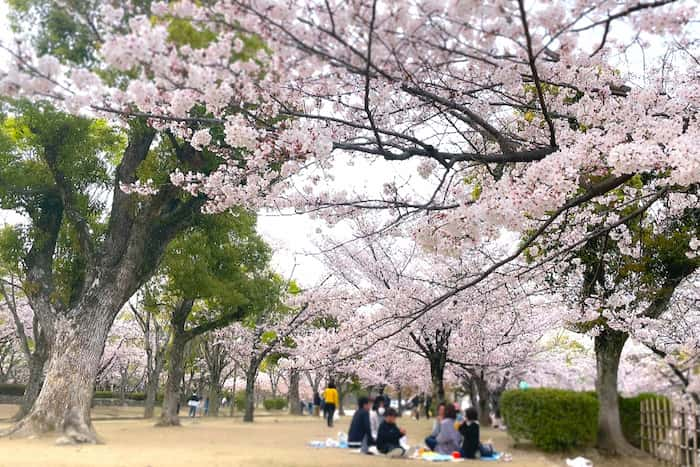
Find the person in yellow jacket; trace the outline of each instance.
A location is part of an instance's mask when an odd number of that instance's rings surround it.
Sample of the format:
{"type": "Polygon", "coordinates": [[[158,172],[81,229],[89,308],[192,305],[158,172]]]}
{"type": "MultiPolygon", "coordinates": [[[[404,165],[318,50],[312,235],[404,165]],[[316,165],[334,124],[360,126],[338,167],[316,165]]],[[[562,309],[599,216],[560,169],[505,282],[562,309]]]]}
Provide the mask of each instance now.
{"type": "Polygon", "coordinates": [[[331,381],[328,386],[324,392],[325,408],[327,423],[328,427],[333,427],[333,419],[336,408],[339,406],[339,398],[337,390],[335,384],[331,381]]]}

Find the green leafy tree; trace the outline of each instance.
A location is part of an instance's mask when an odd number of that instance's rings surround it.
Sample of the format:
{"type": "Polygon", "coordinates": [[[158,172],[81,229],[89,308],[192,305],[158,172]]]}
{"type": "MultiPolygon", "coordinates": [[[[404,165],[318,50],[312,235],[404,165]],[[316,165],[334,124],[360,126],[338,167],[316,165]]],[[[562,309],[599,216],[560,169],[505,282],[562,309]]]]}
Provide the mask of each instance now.
{"type": "MultiPolygon", "coordinates": [[[[274,297],[274,292],[267,286],[270,251],[266,244],[255,232],[255,216],[242,211],[229,214],[224,214],[203,218],[176,238],[169,246],[160,269],[160,273],[153,280],[161,283],[161,302],[169,314],[170,340],[166,351],[167,375],[164,405],[159,425],[179,425],[177,406],[180,399],[180,385],[183,375],[185,348],[193,339],[247,317],[263,306],[265,302],[274,297]],[[261,289],[273,296],[264,296],[260,294],[261,289]]],[[[219,393],[210,395],[210,403],[219,399],[219,393]]]]}

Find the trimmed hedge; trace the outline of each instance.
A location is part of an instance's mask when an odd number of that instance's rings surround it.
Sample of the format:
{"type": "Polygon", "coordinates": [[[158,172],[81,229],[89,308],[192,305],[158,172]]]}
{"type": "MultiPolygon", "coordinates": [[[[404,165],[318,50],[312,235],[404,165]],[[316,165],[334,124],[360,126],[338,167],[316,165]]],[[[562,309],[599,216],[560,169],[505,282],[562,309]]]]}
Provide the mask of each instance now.
{"type": "Polygon", "coordinates": [[[0,384],[0,395],[15,396],[23,396],[25,391],[25,384],[0,384]]]}
{"type": "MultiPolygon", "coordinates": [[[[533,388],[534,389],[506,391],[501,401],[501,410],[511,435],[515,439],[530,439],[536,446],[546,450],[565,450],[573,447],[596,443],[598,406],[596,391],[579,392],[562,390],[533,388]],[[568,401],[584,401],[579,409],[565,413],[565,407],[560,405],[559,399],[565,394],[568,401]],[[583,398],[594,399],[596,409],[592,415],[582,407],[590,405],[583,398]],[[588,427],[591,431],[585,432],[585,436],[581,436],[579,430],[570,432],[569,425],[588,427]],[[558,430],[554,437],[553,430],[558,430]],[[506,401],[507,408],[502,404],[506,401]],[[549,413],[554,413],[550,419],[549,413]],[[558,407],[558,411],[551,412],[558,407]],[[532,415],[533,410],[536,414],[532,415]]],[[[643,393],[630,398],[619,397],[620,420],[624,436],[633,446],[641,447],[640,407],[642,400],[655,399],[667,399],[663,396],[649,393],[643,393]]]]}
{"type": "Polygon", "coordinates": [[[263,401],[263,407],[267,410],[280,410],[284,409],[287,405],[287,400],[284,398],[275,398],[271,399],[267,399],[263,401]]]}
{"type": "Polygon", "coordinates": [[[532,388],[533,389],[507,391],[502,395],[500,407],[510,434],[516,440],[527,439],[533,442],[536,447],[549,452],[567,450],[592,445],[596,442],[597,420],[599,405],[597,399],[588,394],[556,389],[532,388]]]}

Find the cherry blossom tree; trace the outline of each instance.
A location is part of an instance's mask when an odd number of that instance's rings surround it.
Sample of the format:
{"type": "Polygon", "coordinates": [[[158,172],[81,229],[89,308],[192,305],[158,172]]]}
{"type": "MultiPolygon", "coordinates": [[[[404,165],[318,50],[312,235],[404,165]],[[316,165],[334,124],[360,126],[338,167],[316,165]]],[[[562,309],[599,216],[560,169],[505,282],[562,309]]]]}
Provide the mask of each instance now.
{"type": "MultiPolygon", "coordinates": [[[[529,250],[541,236],[554,238],[531,268],[552,262],[666,202],[688,206],[699,181],[697,98],[698,74],[686,72],[697,64],[698,42],[691,34],[696,5],[691,1],[634,3],[606,0],[590,5],[579,2],[501,1],[494,4],[466,0],[450,2],[314,1],[223,0],[198,4],[187,0],[116,8],[110,2],[98,2],[92,11],[77,10],[75,20],[91,45],[78,61],[59,50],[52,56],[25,40],[9,50],[15,59],[3,75],[0,90],[11,95],[48,98],[66,110],[129,120],[129,143],[110,186],[113,198],[108,232],[96,247],[75,200],[77,189],[49,158],[48,164],[59,192],[49,219],[34,219],[51,240],[65,217],[80,239],[88,266],[74,309],[79,317],[57,327],[57,346],[65,358],[50,359],[47,381],[27,424],[31,432],[64,425],[71,439],[94,441],[87,413],[89,391],[107,331],[119,309],[154,270],[165,245],[201,207],[207,212],[220,212],[238,204],[256,208],[273,198],[277,206],[309,209],[333,223],[362,209],[383,210],[393,214],[373,230],[385,233],[398,223],[406,223],[403,235],[448,258],[432,294],[423,295],[424,288],[375,286],[364,306],[395,299],[379,322],[402,321],[373,339],[397,335],[410,322],[462,300],[462,296],[529,250]],[[388,179],[379,199],[316,186],[331,165],[330,152],[355,158],[380,158],[416,168],[433,185],[428,196],[388,179]],[[172,176],[142,176],[137,170],[160,137],[177,162],[167,166],[172,176]],[[54,389],[53,376],[67,371],[69,360],[86,361],[85,371],[75,371],[76,401],[54,389]],[[667,52],[651,58],[641,74],[624,55],[647,41],[667,52]],[[521,234],[517,249],[483,247],[500,236],[504,228],[521,234]],[[621,190],[631,190],[623,202],[599,202],[621,190]],[[77,358],[69,343],[90,350],[91,359],[77,358]],[[72,406],[69,424],[53,407],[72,406]],[[97,298],[111,298],[100,307],[86,306],[97,298]],[[193,197],[183,202],[176,187],[182,187],[193,197]],[[149,216],[131,216],[138,204],[149,216]],[[98,323],[99,333],[78,332],[98,323]],[[150,241],[160,248],[144,255],[150,241]]],[[[50,305],[49,266],[55,240],[29,256],[37,259],[26,275],[41,285],[30,301],[41,316],[57,317],[50,305]]]]}

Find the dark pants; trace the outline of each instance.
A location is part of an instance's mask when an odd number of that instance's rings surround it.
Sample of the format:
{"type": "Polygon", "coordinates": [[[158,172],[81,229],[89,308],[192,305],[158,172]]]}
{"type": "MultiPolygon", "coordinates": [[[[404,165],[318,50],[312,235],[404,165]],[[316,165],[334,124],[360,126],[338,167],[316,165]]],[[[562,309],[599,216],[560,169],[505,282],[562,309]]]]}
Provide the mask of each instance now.
{"type": "Polygon", "coordinates": [[[380,450],[383,454],[387,454],[394,450],[395,449],[400,449],[403,453],[400,455],[404,455],[406,451],[404,448],[399,445],[385,445],[387,446],[383,446],[384,450],[380,450]]]}
{"type": "Polygon", "coordinates": [[[196,415],[196,411],[197,407],[195,406],[189,406],[189,417],[195,417],[196,415]]]}
{"type": "Polygon", "coordinates": [[[425,443],[428,448],[430,448],[430,450],[434,451],[437,445],[437,441],[436,437],[432,436],[428,436],[425,440],[425,443]]]}
{"type": "Polygon", "coordinates": [[[333,419],[336,407],[335,408],[335,404],[331,403],[326,403],[325,407],[326,413],[326,418],[328,427],[333,427],[333,419]]]}

